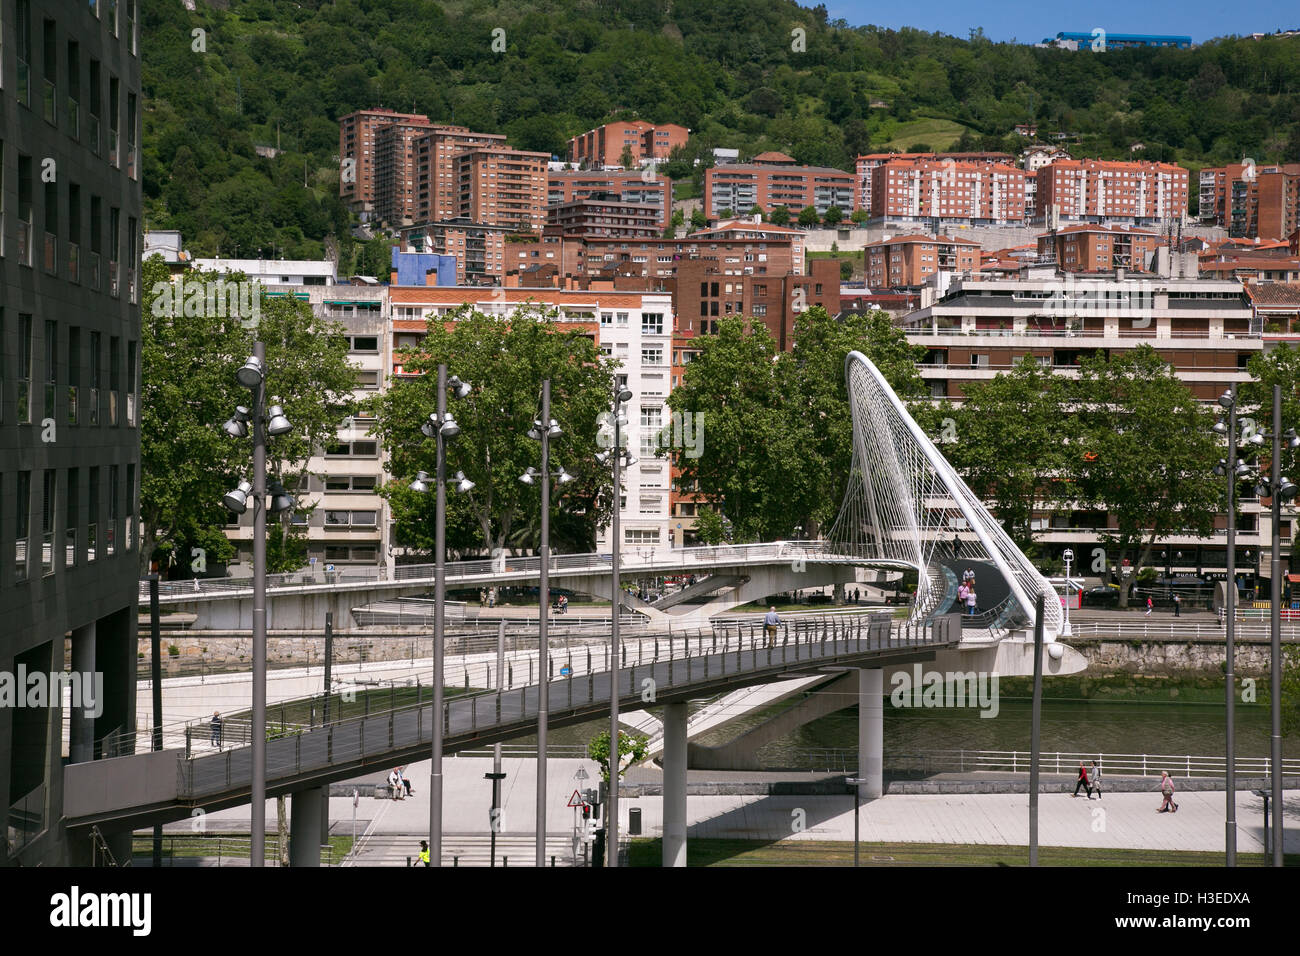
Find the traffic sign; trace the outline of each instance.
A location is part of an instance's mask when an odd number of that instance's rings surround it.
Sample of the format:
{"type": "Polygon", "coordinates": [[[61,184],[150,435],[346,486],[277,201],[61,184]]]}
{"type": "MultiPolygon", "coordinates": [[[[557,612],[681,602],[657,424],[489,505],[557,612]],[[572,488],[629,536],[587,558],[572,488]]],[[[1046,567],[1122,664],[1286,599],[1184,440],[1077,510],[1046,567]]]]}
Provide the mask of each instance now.
{"type": "Polygon", "coordinates": [[[561,668],[560,673],[563,676],[568,676],[572,674],[572,669],[567,664],[561,668]]]}
{"type": "Polygon", "coordinates": [[[567,807],[573,808],[580,807],[585,805],[578,790],[575,790],[567,803],[567,807]]]}

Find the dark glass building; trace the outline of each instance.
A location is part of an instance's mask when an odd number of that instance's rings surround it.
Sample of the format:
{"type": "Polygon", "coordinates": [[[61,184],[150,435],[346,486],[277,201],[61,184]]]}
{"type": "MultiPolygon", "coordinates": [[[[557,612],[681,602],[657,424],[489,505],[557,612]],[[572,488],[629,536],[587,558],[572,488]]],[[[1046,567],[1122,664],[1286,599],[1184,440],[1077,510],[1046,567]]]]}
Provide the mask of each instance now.
{"type": "Polygon", "coordinates": [[[91,835],[63,828],[64,765],[113,755],[118,733],[135,731],[138,553],[141,190],[140,179],[141,83],[137,0],[0,0],[0,797],[6,817],[6,838],[0,846],[0,865],[81,864],[91,860],[91,835]],[[67,671],[83,675],[84,688],[73,684],[73,704],[65,708],[48,678],[67,671]],[[91,690],[102,680],[101,699],[91,701],[91,690]]]}

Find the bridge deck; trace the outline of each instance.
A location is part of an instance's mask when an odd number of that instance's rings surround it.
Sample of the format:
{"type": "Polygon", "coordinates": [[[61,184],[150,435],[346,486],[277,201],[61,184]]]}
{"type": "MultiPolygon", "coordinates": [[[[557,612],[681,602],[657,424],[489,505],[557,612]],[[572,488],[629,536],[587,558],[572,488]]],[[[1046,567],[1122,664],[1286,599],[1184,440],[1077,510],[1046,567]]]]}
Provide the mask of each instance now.
{"type": "MultiPolygon", "coordinates": [[[[899,627],[883,617],[870,626],[833,632],[808,629],[790,634],[772,647],[761,637],[742,634],[708,637],[673,647],[671,657],[616,670],[620,705],[635,708],[687,699],[830,667],[881,666],[930,659],[938,649],[957,645],[962,635],[951,618],[927,627],[899,627]]],[[[65,770],[68,826],[119,824],[133,828],[188,817],[192,808],[218,809],[247,802],[251,785],[252,747],[243,747],[187,759],[183,750],[163,751],[70,765],[65,770]]],[[[427,756],[432,742],[433,708],[428,703],[340,721],[267,742],[267,795],[272,796],[349,778],[427,756]]],[[[449,754],[528,734],[537,724],[540,684],[444,701],[444,752],[449,754]]],[[[609,712],[611,671],[546,682],[548,725],[557,727],[593,719],[609,712]]]]}

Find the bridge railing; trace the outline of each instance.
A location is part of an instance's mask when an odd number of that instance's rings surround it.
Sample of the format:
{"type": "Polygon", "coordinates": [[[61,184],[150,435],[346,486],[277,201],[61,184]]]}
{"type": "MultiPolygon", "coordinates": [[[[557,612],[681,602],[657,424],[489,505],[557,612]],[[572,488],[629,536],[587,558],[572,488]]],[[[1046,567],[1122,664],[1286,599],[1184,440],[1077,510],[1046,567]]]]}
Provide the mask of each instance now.
{"type": "MultiPolygon", "coordinates": [[[[1045,773],[1076,774],[1081,761],[1090,766],[1095,759],[1103,773],[1103,787],[1106,774],[1158,777],[1164,770],[1177,777],[1224,776],[1227,760],[1221,755],[1153,754],[1110,754],[1095,752],[1044,752],[1040,754],[1040,770],[1045,773]]],[[[941,773],[1000,772],[1025,773],[1029,772],[1031,753],[1026,751],[956,750],[935,750],[912,752],[887,752],[885,767],[889,770],[930,774],[941,773]]],[[[791,751],[792,769],[806,769],[830,772],[856,772],[859,751],[847,748],[802,748],[791,751]]],[[[1265,777],[1271,773],[1272,766],[1270,757],[1235,756],[1234,763],[1237,774],[1265,777]]],[[[1283,774],[1300,774],[1300,758],[1287,758],[1280,761],[1283,774]]]]}
{"type": "MultiPolygon", "coordinates": [[[[649,686],[657,699],[704,690],[731,676],[788,670],[791,665],[816,667],[874,652],[958,642],[958,629],[941,620],[932,626],[895,624],[883,615],[878,621],[842,620],[792,622],[771,635],[760,625],[640,640],[623,644],[619,667],[579,675],[571,664],[561,669],[560,679],[546,680],[551,713],[594,711],[607,707],[615,674],[619,697],[637,701],[649,686]]],[[[266,743],[267,779],[324,771],[340,765],[355,767],[385,763],[419,751],[432,738],[432,705],[419,701],[400,707],[331,721],[313,728],[298,728],[266,743]]],[[[524,734],[537,715],[540,684],[531,683],[515,688],[508,687],[453,697],[443,701],[442,721],[449,744],[466,743],[511,726],[524,734]]],[[[178,755],[178,794],[186,800],[241,787],[251,777],[251,747],[235,747],[219,753],[197,756],[178,755]]]]}
{"type": "MultiPolygon", "coordinates": [[[[850,561],[856,556],[841,553],[833,543],[822,541],[781,541],[766,543],[706,546],[650,551],[627,550],[621,553],[621,569],[630,572],[659,570],[666,572],[750,563],[767,559],[779,560],[805,558],[850,561]]],[[[433,580],[435,564],[397,565],[390,573],[387,567],[349,568],[327,571],[319,565],[293,572],[266,576],[268,589],[295,587],[433,580]]],[[[518,556],[445,563],[446,580],[451,583],[461,579],[495,575],[504,579],[535,576],[541,569],[541,559],[536,556],[518,556]]],[[[209,578],[159,582],[160,597],[181,598],[190,595],[216,595],[253,590],[252,577],[244,578],[209,578]]],[[[612,567],[609,553],[551,554],[548,569],[557,572],[602,572],[612,567]]],[[[147,602],[149,594],[148,581],[140,581],[140,601],[147,602]]]]}

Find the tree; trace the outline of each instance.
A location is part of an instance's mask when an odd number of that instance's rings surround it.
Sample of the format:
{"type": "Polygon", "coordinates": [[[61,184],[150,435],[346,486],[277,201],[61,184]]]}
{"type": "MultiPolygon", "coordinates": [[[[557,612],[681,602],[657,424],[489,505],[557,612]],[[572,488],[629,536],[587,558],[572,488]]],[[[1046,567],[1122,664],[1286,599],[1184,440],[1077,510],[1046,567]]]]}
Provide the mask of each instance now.
{"type": "Polygon", "coordinates": [[[1033,547],[1032,519],[1041,503],[1056,500],[1054,478],[1064,463],[1064,438],[1061,379],[1032,361],[1022,361],[1009,373],[1001,373],[989,382],[972,382],[964,386],[966,401],[952,414],[951,431],[955,439],[941,449],[974,492],[989,503],[1012,540],[1026,553],[1033,547]]]}
{"type": "Polygon", "coordinates": [[[351,397],[357,373],[347,360],[348,344],[339,325],[315,318],[309,305],[291,297],[268,298],[257,286],[259,322],[256,332],[206,294],[209,289],[225,291],[247,279],[241,274],[187,273],[182,288],[173,285],[161,256],[154,256],[143,267],[141,422],[141,573],[147,572],[156,549],[172,550],[183,573],[188,572],[194,547],[203,548],[215,563],[235,553],[221,532],[226,514],[220,499],[240,478],[251,477],[251,442],[226,437],[220,427],[239,405],[249,405],[249,392],[237,384],[235,373],[251,353],[255,335],[266,344],[266,403],[282,405],[294,431],[268,440],[268,474],[293,490],[314,450],[336,441],[339,424],[356,409],[351,397]]]}
{"type": "Polygon", "coordinates": [[[850,218],[853,223],[857,224],[865,222],[870,219],[870,214],[864,209],[855,209],[852,213],[850,218]]]}
{"type": "Polygon", "coordinates": [[[716,545],[728,540],[729,534],[728,524],[720,512],[706,506],[701,506],[698,511],[693,529],[697,540],[703,545],[716,545]]]}
{"type": "Polygon", "coordinates": [[[448,404],[462,431],[446,444],[448,474],[462,471],[477,485],[469,494],[448,496],[447,540],[449,548],[485,552],[509,548],[533,548],[538,542],[541,509],[538,491],[517,481],[528,466],[540,467],[539,443],[525,436],[539,411],[542,381],[551,380],[551,412],[564,431],[551,442],[551,468],[563,464],[575,481],[552,489],[551,546],[557,550],[591,551],[598,530],[609,517],[609,473],[595,461],[602,414],[609,409],[612,364],[602,361],[584,330],[557,326],[555,313],[522,307],[509,318],[485,315],[466,306],[448,315],[429,318],[426,336],[417,348],[399,353],[406,373],[420,376],[395,381],[387,392],[369,402],[376,415],[375,430],[390,453],[390,472],[399,477],[381,490],[391,503],[399,538],[413,547],[433,548],[434,495],[411,493],[408,479],[421,469],[433,475],[436,468],[436,442],[421,435],[420,425],[436,407],[436,372],[439,362],[473,386],[471,397],[448,404]]]}
{"type": "Polygon", "coordinates": [[[852,260],[840,260],[840,275],[841,281],[846,281],[852,278],[854,267],[852,260]]]}
{"type": "MultiPolygon", "coordinates": [[[[1238,388],[1239,406],[1238,424],[1244,435],[1254,431],[1272,434],[1272,393],[1274,385],[1280,385],[1282,393],[1282,425],[1289,427],[1300,422],[1300,350],[1282,341],[1267,352],[1259,352],[1252,355],[1246,367],[1252,379],[1238,388]]],[[[1282,466],[1281,473],[1287,475],[1294,474],[1297,461],[1296,451],[1283,442],[1282,466]]],[[[1271,455],[1271,442],[1265,446],[1266,457],[1271,455]]]]}
{"type": "Polygon", "coordinates": [[[839,207],[833,205],[828,208],[823,221],[828,225],[834,226],[842,220],[843,214],[839,207]]]}
{"type": "MultiPolygon", "coordinates": [[[[648,751],[648,738],[643,734],[625,732],[620,730],[618,734],[619,777],[621,778],[628,767],[644,759],[648,751]]],[[[610,780],[610,735],[608,731],[602,731],[590,739],[588,745],[588,757],[598,763],[603,781],[608,784],[610,780]]]]}
{"type": "Polygon", "coordinates": [[[771,223],[784,226],[789,224],[790,218],[790,212],[787,206],[781,205],[777,205],[771,212],[768,218],[771,223]]]}
{"type": "Polygon", "coordinates": [[[692,211],[690,218],[692,227],[692,231],[702,229],[708,224],[708,220],[707,216],[702,209],[698,207],[692,211]]]}
{"type": "Polygon", "coordinates": [[[807,227],[818,225],[820,218],[814,205],[807,206],[799,213],[798,220],[799,225],[807,227]]]}
{"type": "Polygon", "coordinates": [[[765,215],[762,206],[758,204],[753,204],[749,210],[748,215],[758,217],[760,221],[764,219],[765,215]]]}
{"type": "Polygon", "coordinates": [[[1081,508],[1105,512],[1118,527],[1098,535],[1118,570],[1128,558],[1132,571],[1120,579],[1120,607],[1126,607],[1135,575],[1148,563],[1155,542],[1177,532],[1209,536],[1215,515],[1223,505],[1224,492],[1208,466],[1219,457],[1210,415],[1153,349],[1145,344],[1124,355],[1107,358],[1101,352],[1080,361],[1078,379],[1066,390],[1076,411],[1069,418],[1068,458],[1072,489],[1062,492],[1063,499],[1073,498],[1081,508]]]}
{"type": "Polygon", "coordinates": [[[620,165],[625,169],[631,169],[635,164],[635,159],[632,153],[630,146],[625,145],[620,156],[620,165]]]}

